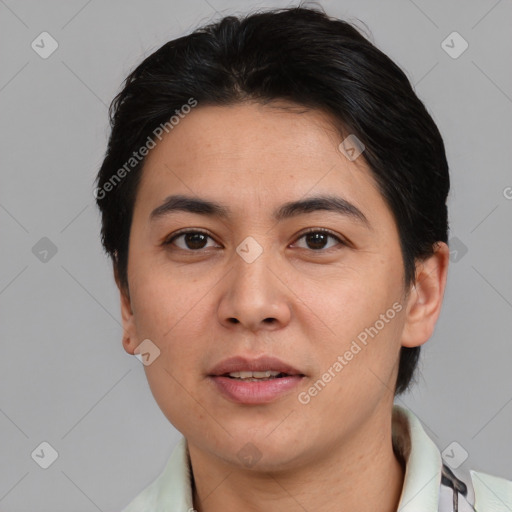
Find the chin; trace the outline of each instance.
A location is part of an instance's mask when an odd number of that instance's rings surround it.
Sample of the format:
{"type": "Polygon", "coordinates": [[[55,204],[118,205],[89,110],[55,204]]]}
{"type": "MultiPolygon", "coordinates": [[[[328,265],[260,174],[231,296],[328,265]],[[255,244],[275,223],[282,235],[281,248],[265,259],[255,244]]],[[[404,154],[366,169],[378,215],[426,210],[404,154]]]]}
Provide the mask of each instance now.
{"type": "Polygon", "coordinates": [[[303,448],[300,443],[290,439],[272,439],[266,435],[252,438],[246,434],[239,436],[235,436],[227,442],[224,450],[217,454],[227,462],[240,468],[258,472],[269,472],[289,470],[296,465],[300,455],[298,452],[299,447],[303,448]]]}

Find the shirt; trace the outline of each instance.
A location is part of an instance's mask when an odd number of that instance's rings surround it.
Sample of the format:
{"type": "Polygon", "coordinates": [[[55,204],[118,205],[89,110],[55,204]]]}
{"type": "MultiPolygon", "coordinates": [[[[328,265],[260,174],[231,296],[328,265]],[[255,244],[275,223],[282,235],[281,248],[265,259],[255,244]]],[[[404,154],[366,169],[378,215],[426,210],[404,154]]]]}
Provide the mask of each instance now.
{"type": "MultiPolygon", "coordinates": [[[[512,482],[502,478],[471,470],[453,469],[444,461],[438,448],[425,431],[418,418],[410,410],[394,404],[392,414],[392,442],[395,453],[405,464],[404,482],[398,508],[398,512],[512,512],[512,482]]],[[[122,512],[194,512],[193,505],[191,479],[192,474],[186,440],[183,436],[174,449],[162,473],[133,500],[122,512]]],[[[451,458],[453,451],[445,454],[445,458],[451,458]]]]}

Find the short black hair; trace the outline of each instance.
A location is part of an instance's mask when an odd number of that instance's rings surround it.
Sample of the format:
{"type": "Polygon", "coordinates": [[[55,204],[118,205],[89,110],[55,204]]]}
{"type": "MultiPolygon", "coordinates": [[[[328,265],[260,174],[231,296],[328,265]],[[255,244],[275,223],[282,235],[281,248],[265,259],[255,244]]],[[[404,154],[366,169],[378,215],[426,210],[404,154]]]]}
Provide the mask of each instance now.
{"type": "MultiPolygon", "coordinates": [[[[404,264],[404,289],[415,282],[416,262],[433,255],[437,241],[447,242],[448,224],[446,200],[449,190],[449,174],[443,141],[437,126],[416,94],[404,72],[389,58],[348,22],[328,16],[321,8],[294,7],[254,12],[240,17],[228,16],[199,28],[190,34],[167,42],[141,62],[127,77],[109,108],[111,132],[105,157],[96,179],[95,197],[102,216],[102,244],[112,260],[117,283],[128,293],[127,272],[129,237],[135,199],[144,163],[138,151],[153,139],[160,126],[171,128],[170,118],[182,112],[183,106],[192,104],[224,106],[251,101],[269,103],[275,100],[286,100],[302,107],[317,109],[330,114],[342,136],[354,134],[365,146],[363,157],[396,221],[404,264]]],[[[410,387],[418,363],[420,347],[401,347],[395,395],[401,394],[410,387]]]]}

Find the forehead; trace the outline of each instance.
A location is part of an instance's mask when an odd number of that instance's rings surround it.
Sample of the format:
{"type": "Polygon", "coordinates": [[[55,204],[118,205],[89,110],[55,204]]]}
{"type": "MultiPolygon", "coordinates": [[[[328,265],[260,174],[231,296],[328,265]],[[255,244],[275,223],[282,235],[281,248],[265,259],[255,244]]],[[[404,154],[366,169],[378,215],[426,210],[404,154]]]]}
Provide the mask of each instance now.
{"type": "Polygon", "coordinates": [[[161,154],[174,152],[172,159],[174,163],[199,161],[214,158],[213,165],[222,160],[242,162],[248,158],[252,159],[251,170],[257,171],[264,168],[266,163],[273,163],[275,158],[279,157],[283,164],[293,162],[299,170],[303,165],[298,165],[301,159],[318,161],[319,166],[331,159],[333,150],[338,157],[336,148],[340,137],[329,114],[286,103],[273,103],[266,105],[252,102],[223,106],[198,106],[181,120],[164,138],[148,156],[146,163],[150,166],[161,154]]]}
{"type": "Polygon", "coordinates": [[[387,208],[377,188],[373,177],[362,156],[351,161],[338,149],[343,137],[336,128],[333,119],[323,112],[286,104],[261,105],[257,102],[227,106],[198,106],[188,114],[151,150],[146,158],[136,204],[147,206],[162,202],[171,193],[227,198],[239,206],[239,211],[249,212],[249,205],[267,203],[282,203],[310,195],[337,193],[371,215],[387,208]]]}

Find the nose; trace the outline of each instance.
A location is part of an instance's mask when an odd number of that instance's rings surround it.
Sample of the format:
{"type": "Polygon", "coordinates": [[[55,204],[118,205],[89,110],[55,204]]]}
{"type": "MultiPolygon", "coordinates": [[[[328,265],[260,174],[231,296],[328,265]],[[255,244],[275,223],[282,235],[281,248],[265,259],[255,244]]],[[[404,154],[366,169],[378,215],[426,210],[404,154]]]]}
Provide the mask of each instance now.
{"type": "Polygon", "coordinates": [[[264,250],[254,261],[248,262],[236,252],[233,257],[233,266],[221,282],[221,295],[217,312],[220,323],[227,327],[231,328],[235,325],[242,329],[246,329],[255,332],[261,330],[273,331],[281,328],[289,323],[291,316],[291,298],[293,294],[287,286],[286,281],[277,268],[276,260],[269,251],[264,250]]]}

